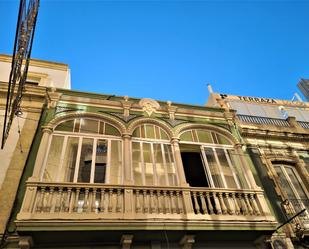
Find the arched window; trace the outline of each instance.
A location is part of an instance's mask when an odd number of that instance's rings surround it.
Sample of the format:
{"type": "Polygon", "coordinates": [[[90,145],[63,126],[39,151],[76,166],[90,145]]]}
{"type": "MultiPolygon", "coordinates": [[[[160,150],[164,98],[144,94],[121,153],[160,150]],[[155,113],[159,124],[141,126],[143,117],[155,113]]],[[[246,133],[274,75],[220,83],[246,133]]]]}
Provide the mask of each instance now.
{"type": "Polygon", "coordinates": [[[65,121],[56,126],[51,137],[47,155],[44,163],[45,165],[42,177],[42,181],[65,182],[105,183],[113,183],[117,184],[122,182],[122,144],[119,130],[108,122],[94,119],[82,118],[78,118],[65,121]]]}
{"type": "Polygon", "coordinates": [[[133,130],[132,143],[132,161],[134,181],[136,185],[176,186],[178,181],[175,168],[174,157],[170,143],[169,137],[165,130],[156,125],[150,124],[142,124],[133,130]]]}
{"type": "Polygon", "coordinates": [[[180,134],[180,148],[186,179],[190,186],[197,187],[235,188],[248,188],[248,185],[242,170],[241,165],[240,155],[237,154],[233,147],[231,140],[227,137],[216,132],[200,129],[190,129],[192,130],[187,130],[180,134]]]}
{"type": "MultiPolygon", "coordinates": [[[[280,185],[286,193],[289,200],[292,204],[293,206],[296,210],[297,213],[306,207],[308,211],[309,205],[309,194],[301,178],[295,168],[294,165],[290,165],[285,163],[278,162],[274,162],[273,165],[276,171],[280,181],[280,185]]],[[[309,216],[308,212],[306,212],[305,216],[309,217],[309,216]]]]}

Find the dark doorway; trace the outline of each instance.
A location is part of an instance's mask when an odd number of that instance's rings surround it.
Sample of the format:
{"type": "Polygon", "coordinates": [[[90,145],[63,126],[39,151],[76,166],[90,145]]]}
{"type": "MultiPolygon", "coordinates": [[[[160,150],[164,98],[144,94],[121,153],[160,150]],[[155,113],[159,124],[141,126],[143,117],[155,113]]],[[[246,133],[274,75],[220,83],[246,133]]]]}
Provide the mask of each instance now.
{"type": "Polygon", "coordinates": [[[186,146],[181,146],[181,155],[185,173],[187,183],[191,186],[194,187],[209,187],[209,185],[206,177],[202,160],[199,150],[199,146],[198,145],[195,149],[194,147],[190,145],[190,149],[189,147],[185,145],[186,146]],[[199,151],[194,151],[194,150],[198,150],[199,151]]]}

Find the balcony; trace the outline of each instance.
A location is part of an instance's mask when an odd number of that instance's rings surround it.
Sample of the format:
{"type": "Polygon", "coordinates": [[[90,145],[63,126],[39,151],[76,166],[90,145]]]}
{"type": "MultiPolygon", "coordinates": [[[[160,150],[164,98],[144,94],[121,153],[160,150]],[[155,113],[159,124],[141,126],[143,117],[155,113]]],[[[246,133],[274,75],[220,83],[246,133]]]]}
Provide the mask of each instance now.
{"type": "Polygon", "coordinates": [[[247,190],[177,187],[143,187],[116,185],[75,183],[52,183],[28,182],[26,192],[21,210],[17,217],[17,225],[19,230],[36,229],[53,229],[55,222],[57,227],[89,225],[94,228],[101,229],[117,225],[121,229],[144,228],[161,229],[167,225],[173,230],[182,229],[196,229],[206,230],[213,229],[213,225],[221,225],[224,229],[235,230],[246,227],[255,230],[272,229],[276,223],[268,208],[262,190],[247,190]]]}
{"type": "Polygon", "coordinates": [[[303,212],[295,218],[292,222],[294,224],[294,228],[296,231],[303,230],[304,234],[308,236],[309,234],[309,199],[288,199],[290,200],[284,202],[284,208],[288,219],[292,217],[301,211],[305,209],[307,210],[303,212]]]}

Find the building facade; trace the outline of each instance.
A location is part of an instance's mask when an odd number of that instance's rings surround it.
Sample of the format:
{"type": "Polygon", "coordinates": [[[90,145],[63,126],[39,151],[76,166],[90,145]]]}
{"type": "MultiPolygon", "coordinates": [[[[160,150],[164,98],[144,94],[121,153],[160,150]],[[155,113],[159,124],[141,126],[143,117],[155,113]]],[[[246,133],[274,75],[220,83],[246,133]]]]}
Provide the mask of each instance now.
{"type": "Polygon", "coordinates": [[[266,240],[273,232],[277,225],[269,200],[252,172],[251,159],[244,154],[241,139],[233,121],[234,112],[220,108],[188,105],[157,101],[145,98],[139,99],[87,93],[58,89],[53,92],[53,99],[49,99],[41,125],[35,137],[20,189],[21,196],[16,205],[16,216],[11,217],[15,222],[11,229],[19,237],[18,247],[23,248],[147,248],[266,248],[270,245],[266,240]]]}
{"type": "Polygon", "coordinates": [[[309,100],[309,80],[307,79],[301,79],[297,85],[300,90],[306,99],[308,102],[309,100]]]}
{"type": "Polygon", "coordinates": [[[247,152],[247,156],[251,158],[254,164],[256,172],[268,197],[272,200],[272,206],[275,212],[279,224],[285,224],[275,234],[285,243],[290,240],[294,245],[289,248],[308,248],[309,234],[309,165],[309,102],[295,102],[266,98],[248,97],[211,93],[207,106],[219,106],[227,110],[236,109],[235,122],[243,139],[242,143],[247,152]]]}
{"type": "MultiPolygon", "coordinates": [[[[39,60],[31,60],[29,68],[29,73],[25,87],[19,115],[14,118],[7,141],[3,149],[0,149],[0,157],[1,161],[0,174],[0,240],[2,245],[9,232],[7,229],[10,216],[14,206],[14,203],[17,197],[17,192],[24,168],[29,156],[34,137],[40,124],[40,120],[45,108],[45,104],[48,98],[53,98],[52,92],[48,93],[48,87],[70,87],[69,71],[68,66],[64,64],[39,60]]],[[[11,57],[6,55],[0,55],[0,128],[1,130],[0,139],[2,139],[2,132],[3,128],[7,93],[8,89],[8,83],[11,66],[11,57]]]]}

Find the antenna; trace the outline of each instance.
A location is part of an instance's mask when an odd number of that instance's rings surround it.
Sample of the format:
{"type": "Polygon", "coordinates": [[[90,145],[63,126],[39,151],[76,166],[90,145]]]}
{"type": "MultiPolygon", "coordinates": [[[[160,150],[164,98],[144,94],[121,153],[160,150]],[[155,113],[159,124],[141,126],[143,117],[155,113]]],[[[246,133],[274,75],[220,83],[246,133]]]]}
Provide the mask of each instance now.
{"type": "Polygon", "coordinates": [[[295,99],[300,102],[304,102],[303,101],[299,94],[298,93],[294,93],[294,94],[291,101],[293,101],[291,102],[295,101],[295,99]]]}
{"type": "Polygon", "coordinates": [[[207,86],[209,93],[213,93],[213,91],[212,87],[210,83],[208,83],[207,86]]]}

